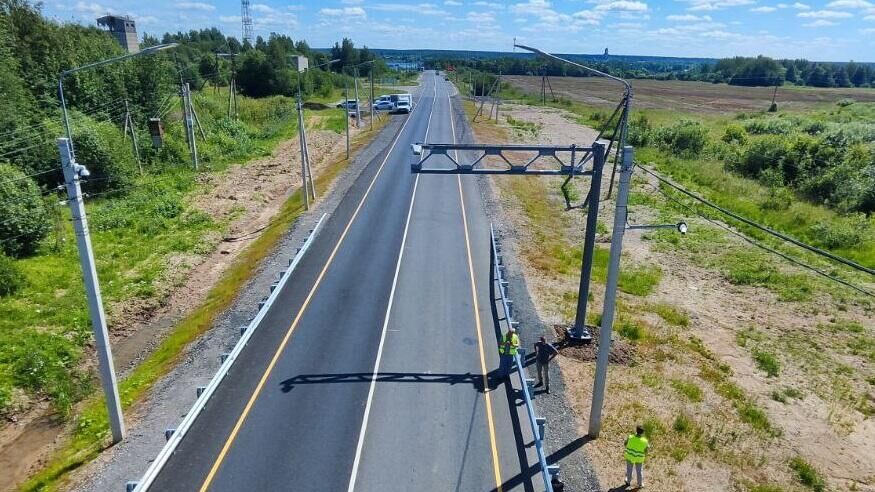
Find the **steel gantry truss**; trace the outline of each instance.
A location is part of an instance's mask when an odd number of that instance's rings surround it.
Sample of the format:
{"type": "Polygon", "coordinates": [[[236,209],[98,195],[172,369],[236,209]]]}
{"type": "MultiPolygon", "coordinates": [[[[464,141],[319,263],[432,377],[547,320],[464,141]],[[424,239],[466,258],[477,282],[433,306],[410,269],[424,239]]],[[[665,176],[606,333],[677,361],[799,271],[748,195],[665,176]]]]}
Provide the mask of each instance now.
{"type": "Polygon", "coordinates": [[[604,303],[599,332],[599,343],[588,434],[594,438],[599,436],[610,349],[623,237],[626,227],[627,205],[633,165],[633,149],[626,145],[628,121],[632,98],[632,88],[630,83],[622,79],[534,48],[514,43],[514,47],[524,49],[549,59],[575,66],[594,75],[607,78],[623,85],[623,95],[617,107],[594,143],[589,146],[565,145],[418,143],[413,145],[414,161],[411,165],[411,172],[423,174],[457,174],[567,176],[563,189],[569,209],[571,208],[566,186],[573,176],[587,176],[591,178],[591,185],[585,204],[587,215],[575,325],[569,331],[572,339],[592,339],[585,324],[591,279],[602,177],[604,165],[614,149],[614,169],[611,176],[611,192],[618,163],[620,171],[604,303]],[[601,138],[615,120],[616,124],[607,140],[601,138]]]}

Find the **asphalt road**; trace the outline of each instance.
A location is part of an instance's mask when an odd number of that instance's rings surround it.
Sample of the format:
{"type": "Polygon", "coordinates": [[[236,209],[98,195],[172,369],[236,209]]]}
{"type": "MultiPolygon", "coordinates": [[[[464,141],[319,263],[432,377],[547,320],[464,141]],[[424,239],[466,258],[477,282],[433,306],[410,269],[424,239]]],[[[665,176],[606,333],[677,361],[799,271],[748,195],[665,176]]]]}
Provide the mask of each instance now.
{"type": "Polygon", "coordinates": [[[152,486],[155,491],[315,490],[324,491],[446,491],[535,490],[531,438],[513,390],[505,384],[490,387],[486,374],[498,366],[497,341],[490,294],[488,224],[473,176],[412,175],[409,170],[412,142],[452,142],[465,121],[452,118],[452,85],[427,71],[418,92],[417,106],[391,146],[367,166],[325,226],[232,369],[152,486]]]}

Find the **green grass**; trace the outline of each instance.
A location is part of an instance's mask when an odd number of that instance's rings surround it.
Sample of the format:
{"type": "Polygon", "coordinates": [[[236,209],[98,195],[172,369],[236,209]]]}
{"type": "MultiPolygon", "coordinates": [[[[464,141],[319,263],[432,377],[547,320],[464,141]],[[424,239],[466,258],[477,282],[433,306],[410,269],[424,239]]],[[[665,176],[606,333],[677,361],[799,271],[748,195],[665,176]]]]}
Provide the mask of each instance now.
{"type": "Polygon", "coordinates": [[[615,327],[618,333],[623,337],[633,342],[641,341],[646,335],[646,330],[638,323],[632,319],[624,317],[619,317],[615,327]]]}
{"type": "Polygon", "coordinates": [[[680,394],[684,396],[689,400],[693,402],[701,402],[703,399],[703,393],[700,387],[694,382],[688,380],[672,379],[671,382],[671,386],[680,394]]]}
{"type": "Polygon", "coordinates": [[[766,373],[770,377],[777,377],[780,371],[781,366],[775,355],[764,350],[760,350],[756,349],[751,353],[758,368],[766,373]]]}
{"type": "Polygon", "coordinates": [[[674,326],[685,327],[689,325],[689,317],[687,313],[676,307],[666,303],[649,303],[645,305],[645,309],[656,314],[670,325],[674,326]]]}
{"type": "Polygon", "coordinates": [[[826,490],[826,485],[820,473],[811,465],[801,457],[798,456],[791,459],[789,465],[792,470],[796,472],[797,478],[803,485],[816,492],[822,492],[826,490]]]}

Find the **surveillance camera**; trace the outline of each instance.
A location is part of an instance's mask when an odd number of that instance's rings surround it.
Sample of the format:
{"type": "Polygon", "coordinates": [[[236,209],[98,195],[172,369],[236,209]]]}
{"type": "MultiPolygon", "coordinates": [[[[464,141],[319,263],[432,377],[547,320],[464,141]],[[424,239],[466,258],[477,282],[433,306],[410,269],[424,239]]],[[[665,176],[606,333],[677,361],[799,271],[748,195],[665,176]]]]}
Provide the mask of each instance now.
{"type": "Polygon", "coordinates": [[[74,163],[74,171],[77,175],[78,177],[82,178],[86,178],[90,176],[90,172],[88,171],[86,167],[80,164],[76,163],[75,165],[74,163]]]}
{"type": "Polygon", "coordinates": [[[422,153],[422,145],[420,144],[413,144],[411,145],[414,155],[421,155],[422,153]]]}
{"type": "Polygon", "coordinates": [[[678,230],[683,236],[687,233],[688,229],[688,225],[684,222],[680,222],[676,225],[678,230]]]}

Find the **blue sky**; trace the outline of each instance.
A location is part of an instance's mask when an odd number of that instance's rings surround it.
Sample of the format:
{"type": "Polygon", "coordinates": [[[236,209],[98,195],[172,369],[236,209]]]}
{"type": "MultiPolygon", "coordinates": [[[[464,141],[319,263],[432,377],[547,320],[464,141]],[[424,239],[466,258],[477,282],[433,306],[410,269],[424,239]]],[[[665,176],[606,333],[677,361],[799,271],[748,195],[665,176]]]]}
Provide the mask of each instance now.
{"type": "MultiPolygon", "coordinates": [[[[548,51],[570,53],[601,53],[607,46],[613,54],[717,57],[764,54],[770,56],[845,61],[850,59],[875,62],[875,0],[780,1],[776,0],[523,0],[504,2],[493,0],[337,0],[290,2],[279,0],[250,0],[256,33],[265,36],[274,31],[307,40],[313,47],[326,47],[345,36],[370,47],[493,50],[510,51],[514,36],[519,41],[548,51]]],[[[43,12],[54,19],[91,24],[96,17],[106,13],[129,14],[137,19],[139,32],[159,33],[214,26],[240,38],[240,0],[94,0],[46,0],[43,12]]]]}

